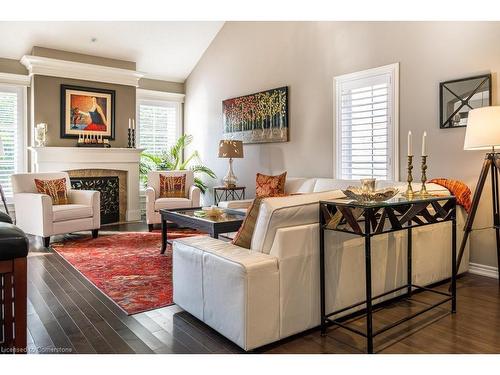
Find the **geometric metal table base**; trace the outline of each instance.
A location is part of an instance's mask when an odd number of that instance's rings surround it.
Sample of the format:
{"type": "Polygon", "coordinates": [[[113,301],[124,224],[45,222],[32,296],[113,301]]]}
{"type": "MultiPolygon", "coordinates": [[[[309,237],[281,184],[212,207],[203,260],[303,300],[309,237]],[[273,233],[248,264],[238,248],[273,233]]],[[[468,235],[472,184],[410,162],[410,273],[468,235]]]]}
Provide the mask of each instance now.
{"type": "MultiPolygon", "coordinates": [[[[451,301],[451,312],[456,313],[456,276],[457,272],[456,253],[456,200],[454,196],[433,197],[409,199],[403,198],[395,198],[385,202],[371,203],[363,203],[344,200],[320,201],[320,274],[321,312],[321,334],[326,335],[328,325],[336,325],[367,338],[367,353],[373,353],[373,341],[374,337],[447,302],[451,301]],[[326,314],[325,255],[325,241],[324,234],[326,230],[348,233],[364,237],[365,241],[365,282],[366,300],[326,314]],[[429,288],[413,284],[412,279],[412,228],[440,223],[451,221],[452,227],[451,266],[452,270],[450,294],[429,288]],[[373,297],[372,292],[371,238],[377,235],[401,230],[407,230],[407,282],[403,285],[373,297]],[[389,324],[376,331],[373,330],[373,301],[400,290],[406,290],[406,298],[411,297],[413,291],[424,290],[440,295],[446,298],[421,310],[389,324]],[[366,304],[366,333],[331,317],[366,304]]],[[[402,298],[399,296],[392,299],[402,298]]]]}

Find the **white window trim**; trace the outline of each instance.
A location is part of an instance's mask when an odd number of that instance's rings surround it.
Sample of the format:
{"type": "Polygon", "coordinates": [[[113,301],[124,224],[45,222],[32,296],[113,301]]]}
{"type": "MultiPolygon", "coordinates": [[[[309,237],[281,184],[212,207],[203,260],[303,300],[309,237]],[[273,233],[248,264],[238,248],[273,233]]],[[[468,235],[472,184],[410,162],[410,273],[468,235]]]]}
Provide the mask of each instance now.
{"type": "Polygon", "coordinates": [[[390,162],[391,166],[391,180],[399,181],[399,62],[379,67],[342,75],[335,76],[333,80],[333,88],[335,93],[334,134],[333,144],[335,145],[333,155],[335,161],[333,174],[335,178],[339,178],[341,167],[341,137],[336,136],[341,133],[341,112],[339,109],[341,106],[341,97],[340,88],[342,83],[358,79],[362,79],[384,74],[391,74],[391,90],[389,90],[390,99],[393,104],[390,116],[391,125],[388,130],[392,138],[390,162]]]}
{"type": "MultiPolygon", "coordinates": [[[[12,91],[20,91],[22,97],[20,99],[22,106],[19,107],[17,116],[19,120],[17,126],[17,133],[21,144],[19,144],[20,150],[17,160],[17,172],[20,173],[26,172],[28,169],[28,131],[27,127],[28,117],[27,111],[28,109],[27,90],[30,80],[22,80],[23,75],[18,75],[2,73],[0,77],[0,86],[12,87],[12,91]],[[14,81],[10,78],[16,76],[20,80],[14,81]],[[9,79],[3,80],[8,76],[9,79]]],[[[7,196],[6,199],[8,204],[13,204],[13,196],[7,196]]]]}
{"type": "MultiPolygon", "coordinates": [[[[136,117],[135,121],[137,125],[136,130],[136,137],[137,143],[140,138],[140,128],[139,123],[140,103],[150,103],[156,105],[161,105],[166,103],[164,102],[177,103],[177,129],[176,129],[178,136],[183,135],[183,106],[185,94],[174,93],[142,89],[136,89],[136,117]]],[[[145,190],[141,183],[140,190],[141,195],[145,195],[145,190]]]]}

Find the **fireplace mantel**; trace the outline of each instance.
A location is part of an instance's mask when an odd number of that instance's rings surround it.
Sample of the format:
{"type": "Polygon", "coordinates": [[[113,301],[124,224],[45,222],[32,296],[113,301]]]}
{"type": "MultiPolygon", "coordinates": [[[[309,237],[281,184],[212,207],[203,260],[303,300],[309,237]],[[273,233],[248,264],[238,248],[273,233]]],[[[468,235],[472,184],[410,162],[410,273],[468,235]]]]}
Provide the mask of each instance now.
{"type": "Polygon", "coordinates": [[[133,221],[140,220],[139,176],[139,170],[140,154],[145,149],[123,148],[62,147],[29,147],[32,154],[32,170],[36,172],[63,171],[67,171],[81,169],[105,169],[122,170],[127,172],[127,208],[126,217],[127,221],[133,221]]]}

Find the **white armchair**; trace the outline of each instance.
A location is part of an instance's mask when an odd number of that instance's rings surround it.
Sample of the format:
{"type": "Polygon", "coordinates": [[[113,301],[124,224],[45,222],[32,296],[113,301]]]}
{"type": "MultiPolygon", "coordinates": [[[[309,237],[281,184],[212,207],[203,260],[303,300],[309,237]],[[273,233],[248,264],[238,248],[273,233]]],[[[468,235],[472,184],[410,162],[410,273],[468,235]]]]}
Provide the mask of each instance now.
{"type": "Polygon", "coordinates": [[[75,190],[71,189],[69,175],[65,172],[50,172],[46,173],[31,173],[15,174],[11,176],[13,189],[16,221],[16,225],[25,232],[33,235],[42,236],[46,248],[50,242],[50,236],[78,231],[91,230],[93,238],[97,237],[100,226],[100,193],[96,191],[75,190]],[[69,204],[61,205],[53,205],[49,195],[38,193],[35,184],[34,179],[48,180],[66,178],[69,204]]]}
{"type": "Polygon", "coordinates": [[[194,185],[194,175],[192,171],[150,171],[148,174],[148,179],[146,191],[146,220],[148,225],[149,231],[153,231],[153,225],[161,222],[161,217],[159,213],[159,209],[171,209],[197,207],[200,205],[200,189],[194,185]],[[184,198],[160,198],[160,174],[167,176],[179,176],[186,175],[186,183],[185,185],[186,193],[184,198]]]}

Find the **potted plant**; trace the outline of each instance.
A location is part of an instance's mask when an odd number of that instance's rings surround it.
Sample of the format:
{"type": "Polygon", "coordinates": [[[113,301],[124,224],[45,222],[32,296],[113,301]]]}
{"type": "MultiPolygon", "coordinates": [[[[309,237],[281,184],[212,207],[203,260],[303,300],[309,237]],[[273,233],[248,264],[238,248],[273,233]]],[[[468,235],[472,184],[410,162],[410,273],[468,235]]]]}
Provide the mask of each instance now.
{"type": "Polygon", "coordinates": [[[201,176],[205,175],[211,178],[216,178],[215,173],[209,168],[202,164],[198,151],[193,152],[183,161],[183,150],[192,142],[193,136],[185,134],[180,136],[174,145],[168,150],[163,151],[160,155],[154,155],[146,153],[141,153],[140,174],[140,180],[146,187],[147,181],[147,175],[150,170],[190,170],[194,172],[194,185],[198,187],[204,194],[209,186],[202,180],[201,176]]]}

